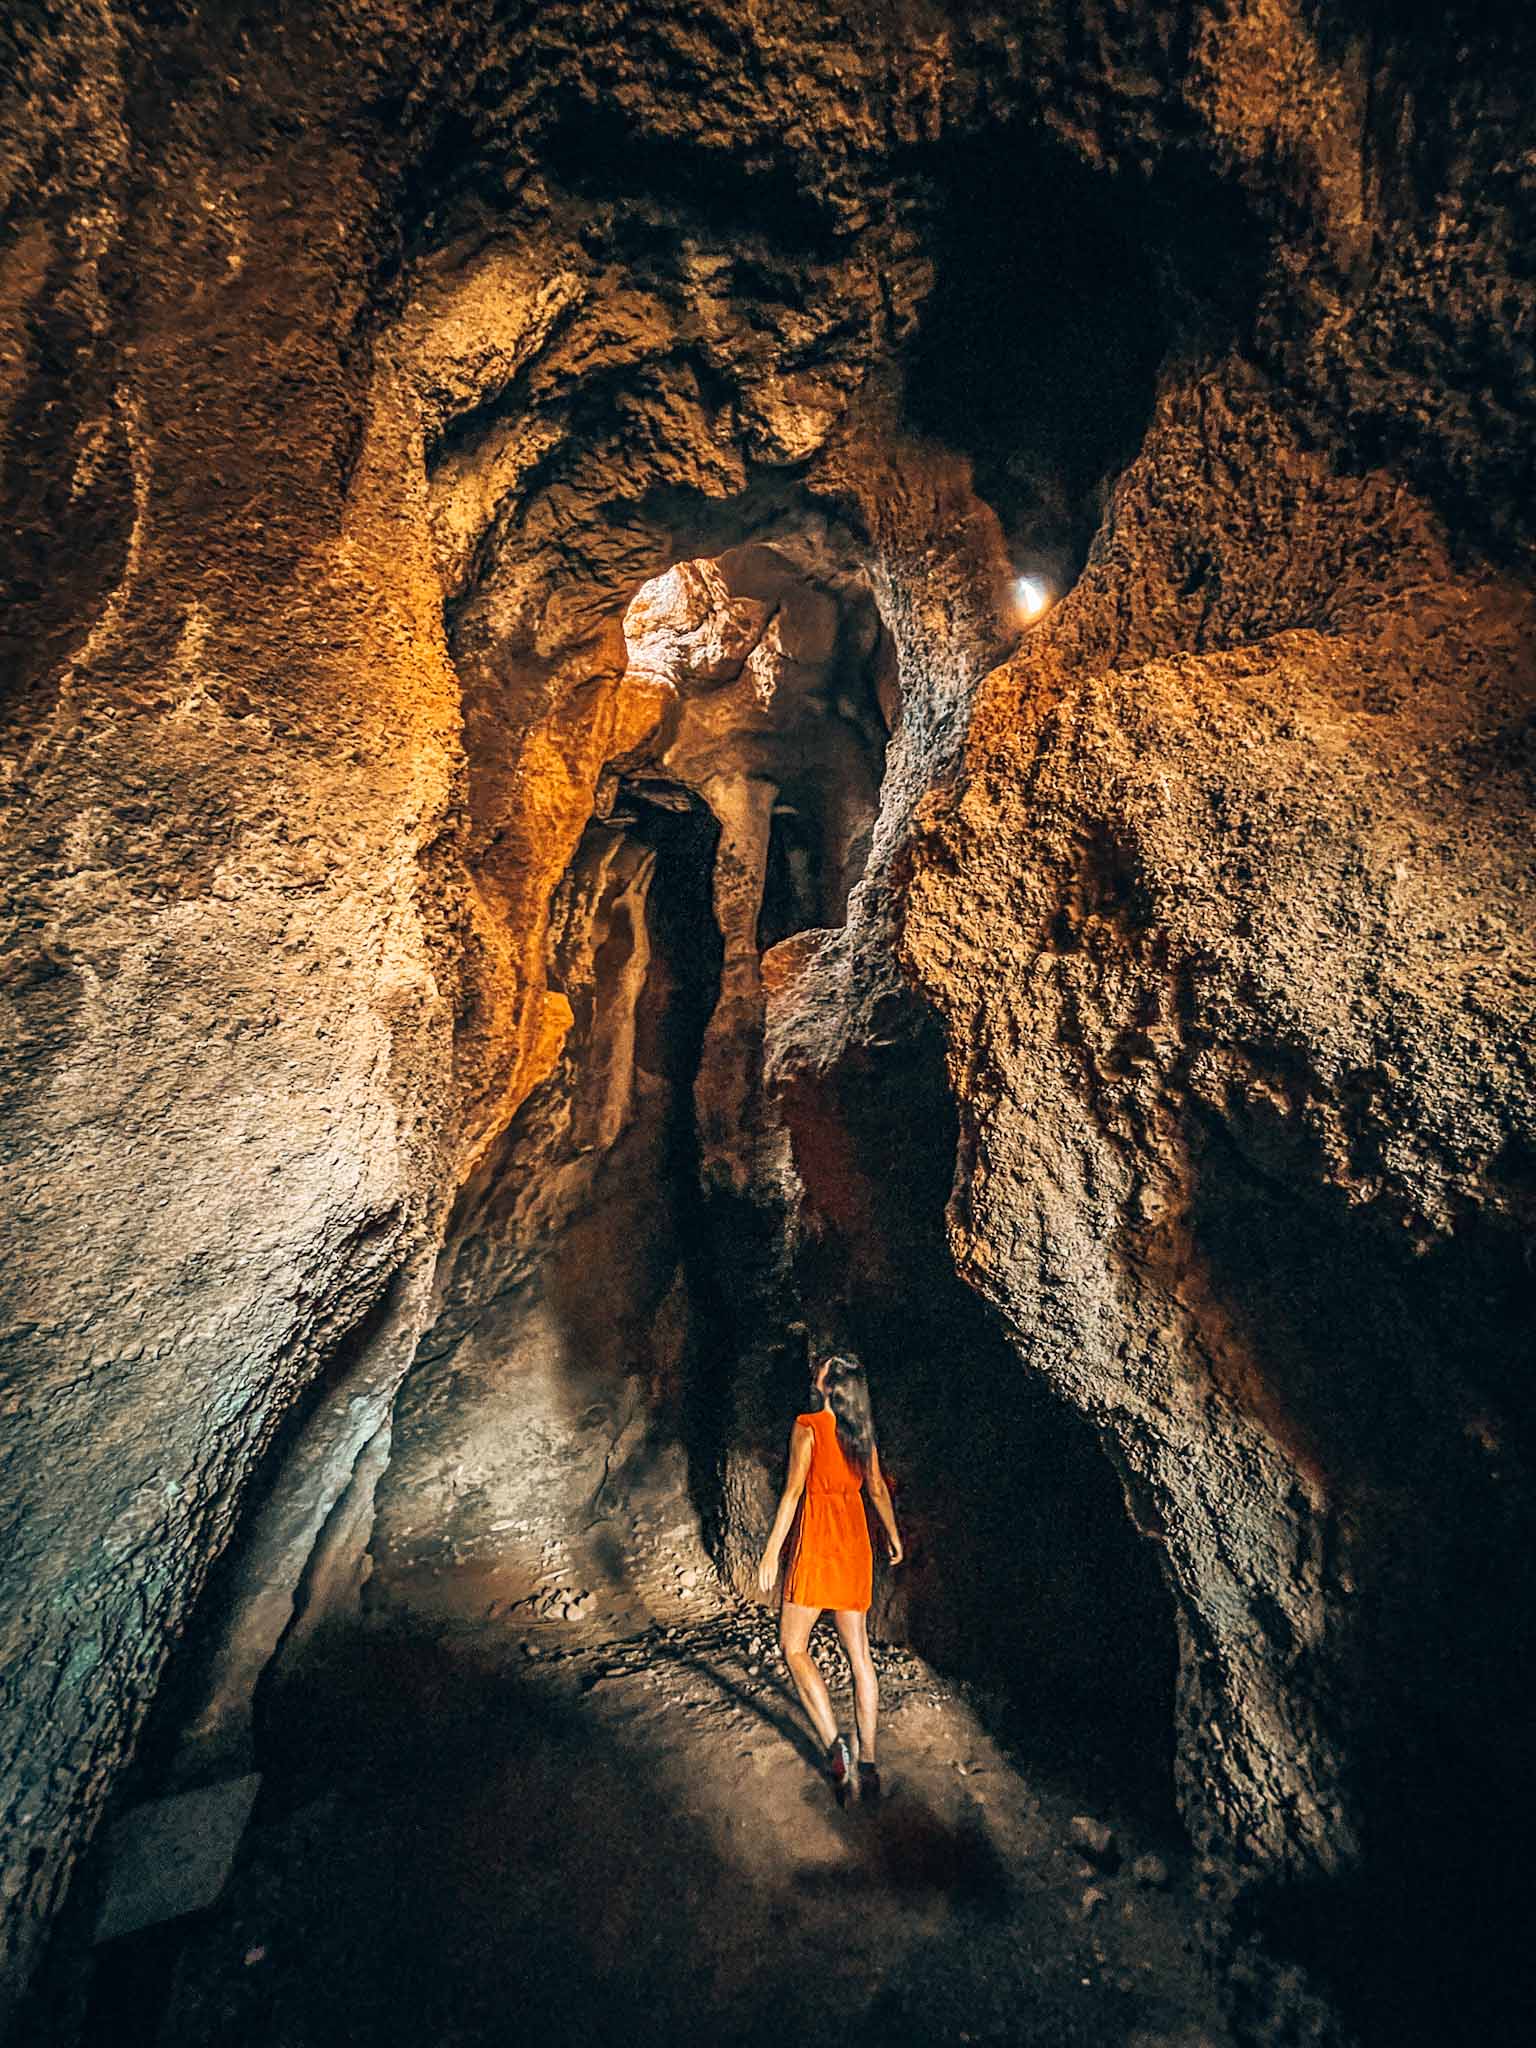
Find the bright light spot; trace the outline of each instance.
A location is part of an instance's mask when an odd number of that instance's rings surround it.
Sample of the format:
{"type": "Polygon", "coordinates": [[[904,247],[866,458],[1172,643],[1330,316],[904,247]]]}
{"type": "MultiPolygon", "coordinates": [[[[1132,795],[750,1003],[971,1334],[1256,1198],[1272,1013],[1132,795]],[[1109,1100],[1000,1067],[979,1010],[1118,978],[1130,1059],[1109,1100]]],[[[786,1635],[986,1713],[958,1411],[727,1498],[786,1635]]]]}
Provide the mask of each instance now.
{"type": "Polygon", "coordinates": [[[1024,575],[1017,578],[1014,585],[1015,603],[1022,618],[1027,621],[1035,620],[1048,608],[1052,597],[1051,587],[1043,577],[1024,575]]]}

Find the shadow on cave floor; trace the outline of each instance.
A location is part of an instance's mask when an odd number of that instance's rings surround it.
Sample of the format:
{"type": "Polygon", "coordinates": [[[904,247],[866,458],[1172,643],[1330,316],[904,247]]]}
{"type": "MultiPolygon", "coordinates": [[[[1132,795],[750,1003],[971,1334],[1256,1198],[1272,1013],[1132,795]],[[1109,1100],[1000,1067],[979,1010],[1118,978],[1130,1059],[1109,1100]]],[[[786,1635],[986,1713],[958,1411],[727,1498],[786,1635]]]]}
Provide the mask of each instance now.
{"type": "Polygon", "coordinates": [[[771,1618],[722,1603],[704,1622],[621,1641],[567,1634],[530,1659],[504,1630],[362,1631],[332,1639],[267,1707],[263,1796],[224,1900],[186,1929],[163,2019],[131,2035],[164,2048],[433,2044],[731,2041],[947,2042],[1208,2048],[1226,2040],[1190,1952],[1188,1890],[1139,1887],[1129,1874],[1132,1838],[1115,1873],[1088,1867],[1070,1839],[1071,1799],[1018,1776],[962,1701],[910,1652],[884,1652],[886,1802],[840,1814],[817,1771],[771,1651],[771,1618]]]}

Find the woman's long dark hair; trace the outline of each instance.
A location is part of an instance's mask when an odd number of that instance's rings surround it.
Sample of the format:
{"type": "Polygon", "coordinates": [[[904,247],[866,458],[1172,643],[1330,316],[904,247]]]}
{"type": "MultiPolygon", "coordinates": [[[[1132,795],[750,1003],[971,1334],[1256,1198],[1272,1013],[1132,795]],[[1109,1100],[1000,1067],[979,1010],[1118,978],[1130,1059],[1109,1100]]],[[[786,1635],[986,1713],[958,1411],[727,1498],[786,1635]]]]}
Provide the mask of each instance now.
{"type": "Polygon", "coordinates": [[[867,1378],[862,1362],[845,1354],[832,1354],[820,1362],[826,1366],[825,1389],[820,1396],[820,1404],[830,1409],[834,1417],[839,1444],[847,1458],[862,1472],[866,1472],[876,1444],[867,1378]]]}

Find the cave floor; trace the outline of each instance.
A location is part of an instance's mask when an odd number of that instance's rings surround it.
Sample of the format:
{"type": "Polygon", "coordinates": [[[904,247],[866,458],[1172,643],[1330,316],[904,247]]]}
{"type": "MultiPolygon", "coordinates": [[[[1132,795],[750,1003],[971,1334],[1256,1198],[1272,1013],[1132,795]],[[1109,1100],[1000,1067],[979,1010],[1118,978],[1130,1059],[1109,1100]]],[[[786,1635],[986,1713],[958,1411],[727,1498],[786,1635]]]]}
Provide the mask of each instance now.
{"type": "MultiPolygon", "coordinates": [[[[1188,1873],[1175,1848],[1121,1828],[1114,1874],[1088,1864],[1071,1834],[1082,1794],[1020,1774],[963,1697],[907,1650],[882,1650],[884,1803],[839,1812],[801,1732],[765,1610],[706,1597],[689,1619],[616,1637],[597,1621],[543,1631],[536,1645],[509,1624],[408,1626],[401,1612],[317,1656],[268,1711],[263,1796],[226,1896],[179,1939],[173,1984],[152,2038],[163,2048],[312,2048],[549,2043],[1004,2043],[1049,2048],[1223,2048],[1227,2039],[1194,1953],[1188,1873]],[[1167,1886],[1138,1884],[1129,1865],[1152,1848],[1171,1866],[1167,1886]]],[[[829,1621],[815,1644],[840,1673],[829,1621]]]]}

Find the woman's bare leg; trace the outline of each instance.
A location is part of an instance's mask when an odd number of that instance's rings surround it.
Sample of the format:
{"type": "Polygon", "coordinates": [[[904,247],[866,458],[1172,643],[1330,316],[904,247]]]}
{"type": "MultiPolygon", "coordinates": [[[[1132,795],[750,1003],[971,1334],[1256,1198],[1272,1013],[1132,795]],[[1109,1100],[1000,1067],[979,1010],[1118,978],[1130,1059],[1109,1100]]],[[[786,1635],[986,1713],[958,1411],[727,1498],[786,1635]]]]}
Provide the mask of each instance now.
{"type": "Polygon", "coordinates": [[[786,1601],[781,1605],[780,1644],[801,1701],[824,1748],[833,1742],[837,1734],[836,1722],[826,1685],[808,1649],[810,1633],[822,1609],[786,1601]]]}
{"type": "Polygon", "coordinates": [[[869,1647],[865,1612],[858,1610],[835,1610],[835,1623],[852,1672],[861,1763],[872,1765],[876,1762],[876,1738],[879,1697],[878,1680],[869,1647]]]}

